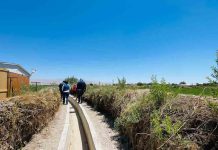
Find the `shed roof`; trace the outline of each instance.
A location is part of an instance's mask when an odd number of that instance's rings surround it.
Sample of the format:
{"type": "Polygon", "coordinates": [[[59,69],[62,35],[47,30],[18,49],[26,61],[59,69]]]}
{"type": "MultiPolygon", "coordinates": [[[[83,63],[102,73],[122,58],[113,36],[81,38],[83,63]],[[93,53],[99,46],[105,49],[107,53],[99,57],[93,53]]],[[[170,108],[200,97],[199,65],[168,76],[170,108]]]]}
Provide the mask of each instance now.
{"type": "Polygon", "coordinates": [[[31,75],[29,72],[24,69],[21,65],[17,64],[4,62],[0,62],[0,68],[6,69],[10,72],[11,72],[24,75],[25,76],[30,77],[31,75]]]}

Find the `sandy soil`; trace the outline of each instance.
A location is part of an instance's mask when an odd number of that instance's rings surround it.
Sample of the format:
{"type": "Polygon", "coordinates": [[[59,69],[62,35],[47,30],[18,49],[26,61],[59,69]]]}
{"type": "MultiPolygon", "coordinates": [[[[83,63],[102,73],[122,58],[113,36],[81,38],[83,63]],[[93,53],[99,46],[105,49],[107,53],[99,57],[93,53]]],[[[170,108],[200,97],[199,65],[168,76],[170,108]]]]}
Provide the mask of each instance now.
{"type": "MultiPolygon", "coordinates": [[[[69,126],[67,134],[67,138],[68,148],[64,148],[70,150],[87,150],[87,144],[85,140],[84,142],[84,134],[80,125],[81,124],[74,110],[70,105],[68,110],[66,105],[61,105],[58,112],[56,114],[54,119],[38,134],[34,135],[32,139],[23,149],[24,150],[58,150],[58,146],[60,149],[60,142],[62,138],[67,119],[66,114],[69,113],[69,120],[68,122],[69,126]]],[[[103,115],[98,112],[94,110],[89,106],[87,104],[83,103],[81,106],[84,108],[92,124],[97,136],[97,140],[100,145],[101,145],[102,150],[118,150],[119,148],[119,144],[117,140],[119,136],[117,132],[112,129],[103,115]]]]}
{"type": "Polygon", "coordinates": [[[65,115],[66,111],[67,111],[66,106],[60,106],[59,110],[56,114],[54,119],[50,122],[48,126],[43,129],[39,134],[34,135],[31,141],[26,146],[23,150],[40,150],[38,149],[44,150],[48,150],[57,149],[59,143],[60,137],[61,134],[64,126],[65,119],[65,115]]]}

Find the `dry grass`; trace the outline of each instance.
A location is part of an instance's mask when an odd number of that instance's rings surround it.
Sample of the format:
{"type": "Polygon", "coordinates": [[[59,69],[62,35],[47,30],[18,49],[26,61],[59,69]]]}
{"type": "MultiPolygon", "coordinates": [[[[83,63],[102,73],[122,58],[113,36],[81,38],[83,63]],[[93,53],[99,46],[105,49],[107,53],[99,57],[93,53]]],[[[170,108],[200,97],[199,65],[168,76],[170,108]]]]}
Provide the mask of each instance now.
{"type": "Polygon", "coordinates": [[[56,91],[51,89],[47,89],[37,93],[14,97],[0,102],[0,149],[2,150],[15,149],[19,149],[25,145],[31,138],[33,134],[37,133],[42,130],[53,117],[56,111],[58,110],[60,102],[59,101],[59,96],[56,91]]]}
{"type": "Polygon", "coordinates": [[[171,149],[176,148],[185,149],[183,148],[190,149],[218,149],[218,120],[217,116],[218,114],[215,107],[218,105],[218,101],[206,97],[190,96],[182,96],[178,97],[173,101],[166,107],[162,109],[162,116],[169,116],[172,118],[172,122],[180,121],[182,123],[179,129],[176,134],[170,135],[168,139],[164,141],[160,148],[165,149],[168,147],[171,147],[171,149]]]}
{"type": "Polygon", "coordinates": [[[167,149],[173,150],[176,149],[186,149],[190,150],[201,149],[218,149],[218,100],[212,98],[196,96],[176,95],[164,95],[169,92],[165,86],[160,85],[156,85],[152,94],[145,93],[143,96],[142,92],[132,91],[126,90],[120,91],[113,87],[101,87],[89,89],[88,90],[85,96],[86,101],[99,110],[109,113],[116,120],[115,123],[121,134],[128,137],[130,145],[129,144],[129,149],[140,150],[167,149]],[[161,103],[158,101],[161,100],[161,103]]]}

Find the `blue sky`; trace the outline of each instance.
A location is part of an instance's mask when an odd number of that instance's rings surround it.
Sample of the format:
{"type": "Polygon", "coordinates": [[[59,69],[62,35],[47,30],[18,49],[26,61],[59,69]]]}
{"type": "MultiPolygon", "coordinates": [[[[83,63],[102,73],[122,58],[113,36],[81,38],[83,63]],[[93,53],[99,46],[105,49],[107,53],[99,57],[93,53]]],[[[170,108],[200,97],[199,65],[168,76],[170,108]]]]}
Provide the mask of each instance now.
{"type": "Polygon", "coordinates": [[[218,48],[218,0],[155,0],[151,1],[145,0],[69,0],[8,0],[0,2],[0,61],[18,63],[22,65],[30,72],[33,67],[38,70],[32,77],[33,80],[44,79],[61,79],[65,77],[73,75],[91,81],[111,82],[119,77],[126,77],[128,82],[139,82],[137,81],[149,82],[152,75],[155,74],[160,78],[164,77],[168,82],[179,82],[184,80],[189,83],[206,82],[206,77],[210,75],[211,71],[210,67],[215,64],[215,53],[218,48]]]}

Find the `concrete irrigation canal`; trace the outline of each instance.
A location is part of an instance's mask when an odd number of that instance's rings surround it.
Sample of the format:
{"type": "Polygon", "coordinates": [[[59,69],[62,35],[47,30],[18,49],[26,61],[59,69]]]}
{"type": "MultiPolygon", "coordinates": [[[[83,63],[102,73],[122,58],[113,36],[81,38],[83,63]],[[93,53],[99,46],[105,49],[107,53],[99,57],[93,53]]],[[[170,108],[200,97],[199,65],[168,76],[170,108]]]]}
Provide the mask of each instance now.
{"type": "Polygon", "coordinates": [[[52,121],[51,121],[47,127],[42,130],[39,134],[34,135],[32,139],[23,149],[24,150],[82,150],[115,150],[119,149],[119,143],[113,138],[119,135],[112,129],[109,126],[105,121],[104,116],[99,113],[95,111],[85,103],[79,105],[74,98],[70,97],[70,105],[64,105],[60,106],[59,110],[52,121]]]}

